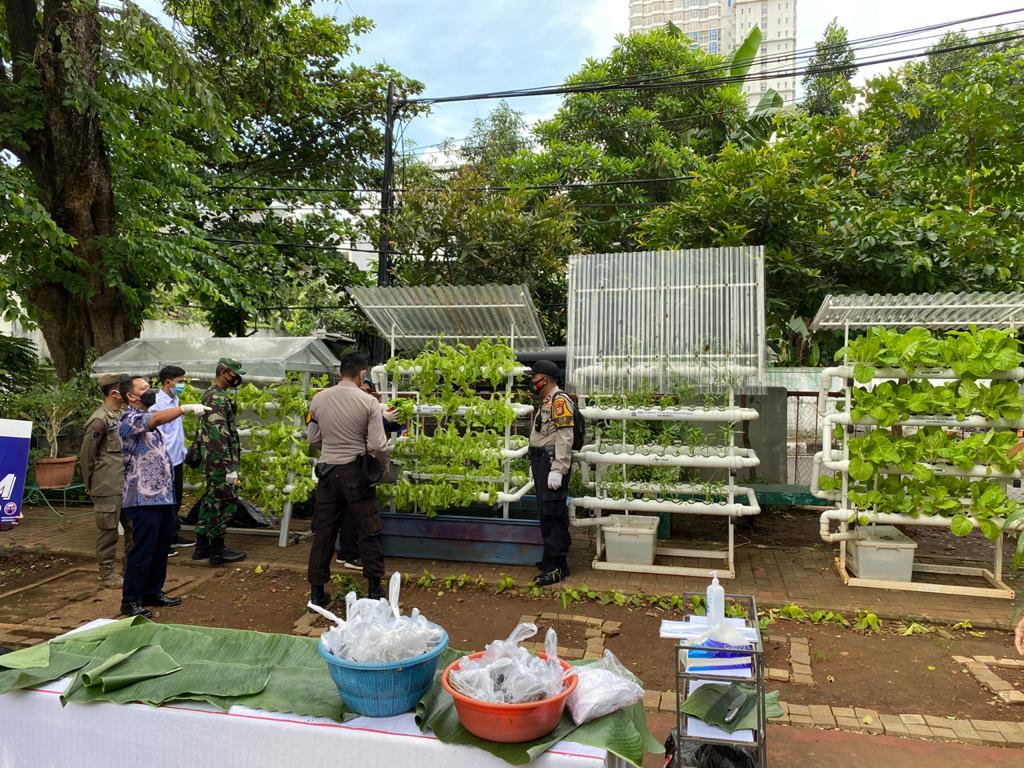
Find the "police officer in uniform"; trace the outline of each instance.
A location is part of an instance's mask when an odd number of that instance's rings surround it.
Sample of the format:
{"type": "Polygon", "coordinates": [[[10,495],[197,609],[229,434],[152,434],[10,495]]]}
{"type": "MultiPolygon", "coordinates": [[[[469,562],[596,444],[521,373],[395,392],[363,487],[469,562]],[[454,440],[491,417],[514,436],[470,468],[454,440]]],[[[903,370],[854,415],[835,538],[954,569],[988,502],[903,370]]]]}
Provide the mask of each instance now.
{"type": "Polygon", "coordinates": [[[321,448],[321,455],[314,469],[317,477],[316,504],[311,527],[314,537],[309,556],[307,576],[311,589],[311,602],[324,608],[332,600],[324,588],[330,577],[330,564],[339,531],[343,528],[354,532],[364,575],[367,581],[367,596],[372,599],[384,597],[381,585],[385,564],[380,541],[382,529],[374,484],[380,478],[370,475],[370,469],[387,470],[390,457],[380,405],[376,398],[360,389],[360,383],[366,375],[369,364],[367,357],[360,352],[349,352],[340,359],[340,383],[313,395],[307,419],[307,440],[312,449],[321,448]]]}
{"type": "Polygon", "coordinates": [[[569,395],[558,387],[559,370],[553,362],[541,359],[532,366],[531,384],[542,400],[535,417],[529,440],[529,454],[544,548],[543,559],[537,564],[540,572],[534,580],[534,585],[547,586],[561,581],[570,575],[567,558],[571,542],[567,505],[567,498],[574,429],[574,405],[569,395]]]}
{"type": "Polygon", "coordinates": [[[235,405],[226,390],[240,386],[245,373],[239,360],[225,357],[219,360],[212,385],[202,394],[201,403],[210,409],[200,417],[199,437],[202,454],[202,463],[206,484],[206,493],[200,503],[193,560],[209,559],[210,565],[221,565],[245,560],[246,554],[226,548],[224,539],[227,526],[237,510],[237,490],[240,455],[240,439],[237,428],[235,405]]]}
{"type": "Polygon", "coordinates": [[[81,470],[86,493],[93,497],[97,531],[96,550],[100,579],[107,588],[122,588],[122,578],[115,569],[115,563],[118,535],[118,521],[125,531],[124,552],[126,560],[131,547],[131,524],[122,512],[122,493],[125,469],[118,429],[122,406],[118,385],[127,374],[104,374],[98,381],[103,397],[103,403],[88,419],[80,452],[81,470]]]}

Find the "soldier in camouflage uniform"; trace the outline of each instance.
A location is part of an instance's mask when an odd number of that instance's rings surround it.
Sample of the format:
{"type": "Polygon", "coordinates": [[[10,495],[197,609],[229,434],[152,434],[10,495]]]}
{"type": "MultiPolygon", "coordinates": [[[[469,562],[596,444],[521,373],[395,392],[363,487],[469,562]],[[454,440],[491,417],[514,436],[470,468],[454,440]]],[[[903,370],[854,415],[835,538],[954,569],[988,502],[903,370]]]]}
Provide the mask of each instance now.
{"type": "Polygon", "coordinates": [[[236,425],[236,408],[226,390],[240,385],[244,374],[240,362],[231,358],[220,358],[212,386],[204,392],[201,403],[211,409],[200,417],[199,435],[206,486],[206,492],[199,505],[196,543],[193,560],[209,559],[211,566],[245,560],[246,554],[225,548],[224,538],[227,525],[236,512],[238,503],[237,493],[240,441],[236,425]]]}
{"type": "Polygon", "coordinates": [[[96,551],[101,580],[107,588],[121,588],[123,579],[114,568],[118,538],[118,522],[122,524],[125,533],[124,552],[126,559],[131,546],[131,524],[122,511],[122,492],[125,470],[118,427],[122,406],[118,385],[125,374],[105,374],[98,379],[104,403],[87,420],[80,456],[82,474],[86,492],[93,497],[97,530],[96,551]]]}

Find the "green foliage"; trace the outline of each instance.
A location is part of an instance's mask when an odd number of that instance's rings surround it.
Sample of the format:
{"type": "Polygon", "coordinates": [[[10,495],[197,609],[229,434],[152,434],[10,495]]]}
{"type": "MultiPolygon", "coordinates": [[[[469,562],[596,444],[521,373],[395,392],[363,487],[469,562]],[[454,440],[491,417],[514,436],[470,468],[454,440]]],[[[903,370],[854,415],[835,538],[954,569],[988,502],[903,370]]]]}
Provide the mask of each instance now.
{"type": "Polygon", "coordinates": [[[42,431],[49,448],[49,457],[56,458],[59,453],[59,439],[71,425],[85,420],[99,404],[98,390],[86,373],[78,373],[64,381],[58,381],[52,376],[39,377],[29,388],[13,397],[13,417],[33,421],[35,429],[42,431]]]}
{"type": "Polygon", "coordinates": [[[13,417],[15,409],[15,399],[17,395],[26,391],[40,375],[38,360],[35,347],[31,340],[0,334],[0,414],[7,418],[13,417]]]}
{"type": "Polygon", "coordinates": [[[499,595],[504,592],[514,590],[515,583],[511,576],[507,574],[502,574],[496,586],[496,591],[499,595]]]}
{"type": "MultiPolygon", "coordinates": [[[[394,402],[401,422],[414,424],[410,434],[396,444],[392,458],[404,468],[398,484],[378,486],[378,496],[383,500],[392,501],[402,510],[416,510],[430,518],[443,510],[479,503],[481,494],[493,499],[503,482],[504,461],[501,452],[505,444],[504,431],[516,418],[506,394],[475,394],[476,386],[485,385],[497,390],[506,382],[508,373],[519,366],[508,344],[484,339],[474,348],[461,344],[452,346],[439,341],[411,359],[392,359],[387,364],[388,373],[399,380],[401,390],[416,389],[420,404],[441,407],[436,417],[415,414],[416,401],[411,398],[400,398],[394,402]]],[[[518,459],[511,462],[512,480],[518,487],[526,482],[527,470],[524,460],[518,459]]],[[[523,438],[514,438],[517,446],[523,438]]]]}
{"type": "MultiPolygon", "coordinates": [[[[247,384],[237,390],[238,428],[246,434],[242,439],[242,452],[239,470],[241,495],[266,513],[279,514],[286,500],[302,503],[313,494],[316,484],[311,475],[311,459],[309,445],[299,431],[308,411],[309,399],[303,392],[297,374],[292,374],[287,382],[264,387],[247,384]],[[291,492],[287,494],[283,490],[290,484],[291,492]],[[294,474],[289,482],[289,472],[294,474]]],[[[180,397],[181,403],[199,402],[202,392],[188,384],[180,397]]],[[[187,440],[191,440],[195,433],[197,416],[187,415],[183,417],[187,440]]],[[[203,483],[202,471],[185,468],[190,482],[203,483]]],[[[326,382],[313,382],[314,387],[326,382]]]]}
{"type": "Polygon", "coordinates": [[[802,621],[810,617],[806,610],[793,603],[789,603],[780,608],[778,614],[780,618],[783,618],[798,621],[802,621]]]}
{"type": "Polygon", "coordinates": [[[882,622],[877,615],[871,612],[863,611],[858,611],[858,618],[852,627],[856,630],[865,632],[876,633],[880,631],[882,626],[882,622]]]}
{"type": "Polygon", "coordinates": [[[916,327],[903,333],[886,327],[869,328],[864,335],[851,340],[849,345],[839,350],[835,356],[838,361],[846,356],[855,363],[855,378],[860,383],[868,383],[872,377],[872,368],[898,368],[910,373],[922,368],[950,367],[957,376],[973,379],[989,377],[992,373],[1011,370],[1021,365],[1024,359],[1016,333],[1012,329],[978,328],[972,326],[966,331],[948,331],[943,337],[935,338],[927,329],[916,327]]]}
{"type": "Polygon", "coordinates": [[[844,113],[847,104],[853,97],[856,91],[849,82],[858,69],[855,65],[855,55],[848,41],[847,30],[834,19],[825,28],[822,40],[815,42],[815,54],[808,63],[806,72],[802,81],[803,89],[806,95],[802,107],[810,115],[834,118],[844,113]]]}

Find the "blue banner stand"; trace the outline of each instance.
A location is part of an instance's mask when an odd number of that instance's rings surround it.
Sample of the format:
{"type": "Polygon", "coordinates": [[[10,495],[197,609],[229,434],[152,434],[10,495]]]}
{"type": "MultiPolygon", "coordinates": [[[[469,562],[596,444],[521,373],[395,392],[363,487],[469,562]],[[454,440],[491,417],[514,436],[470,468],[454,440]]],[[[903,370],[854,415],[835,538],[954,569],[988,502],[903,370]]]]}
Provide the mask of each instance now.
{"type": "Polygon", "coordinates": [[[27,471],[31,437],[32,422],[19,420],[0,419],[0,525],[4,530],[23,518],[22,507],[27,471]]]}

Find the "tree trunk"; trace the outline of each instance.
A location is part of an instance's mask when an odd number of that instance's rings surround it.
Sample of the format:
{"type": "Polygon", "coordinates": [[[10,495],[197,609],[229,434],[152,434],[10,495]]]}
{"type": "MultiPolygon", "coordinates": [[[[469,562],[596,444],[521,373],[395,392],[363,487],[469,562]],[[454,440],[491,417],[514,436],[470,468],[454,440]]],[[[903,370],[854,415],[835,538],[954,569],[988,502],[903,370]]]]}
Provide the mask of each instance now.
{"type": "Polygon", "coordinates": [[[59,377],[64,378],[85,366],[91,349],[103,354],[139,334],[141,327],[138,311],[134,313],[112,285],[109,271],[119,267],[104,255],[101,243],[116,237],[116,211],[109,158],[99,118],[88,104],[74,104],[74,94],[84,88],[94,91],[100,79],[101,32],[97,3],[76,3],[69,0],[43,0],[43,26],[25,20],[35,18],[35,0],[8,0],[6,9],[14,54],[31,54],[40,82],[45,108],[44,126],[32,133],[28,150],[17,154],[31,172],[41,200],[54,222],[75,239],[73,264],[60,260],[52,272],[64,272],[50,281],[40,281],[28,293],[59,377]]]}

